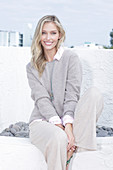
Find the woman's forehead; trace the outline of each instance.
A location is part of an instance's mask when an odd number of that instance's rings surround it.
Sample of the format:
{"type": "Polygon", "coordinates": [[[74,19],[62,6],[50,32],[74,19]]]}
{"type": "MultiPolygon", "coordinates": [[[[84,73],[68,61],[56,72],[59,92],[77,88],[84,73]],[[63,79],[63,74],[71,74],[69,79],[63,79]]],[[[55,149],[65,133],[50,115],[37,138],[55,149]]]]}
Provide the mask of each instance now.
{"type": "Polygon", "coordinates": [[[49,30],[51,29],[54,30],[58,30],[58,29],[55,23],[53,22],[45,22],[42,28],[43,30],[47,30],[45,29],[49,30]]]}

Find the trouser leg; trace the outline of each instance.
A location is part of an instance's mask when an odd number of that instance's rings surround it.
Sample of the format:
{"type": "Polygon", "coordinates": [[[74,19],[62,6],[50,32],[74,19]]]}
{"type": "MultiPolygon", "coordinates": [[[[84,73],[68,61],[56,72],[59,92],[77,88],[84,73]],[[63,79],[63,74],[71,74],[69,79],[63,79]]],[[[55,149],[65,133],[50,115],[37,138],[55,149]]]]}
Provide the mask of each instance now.
{"type": "Polygon", "coordinates": [[[35,145],[37,148],[41,150],[44,156],[47,163],[48,169],[49,170],[64,170],[66,169],[67,153],[67,143],[68,145],[67,137],[66,133],[60,128],[54,125],[44,121],[40,122],[34,122],[30,127],[30,137],[31,143],[35,145]]]}
{"type": "Polygon", "coordinates": [[[96,150],[97,145],[96,144],[96,122],[98,119],[102,111],[103,107],[103,98],[98,90],[98,89],[93,87],[86,91],[84,95],[81,98],[78,103],[76,110],[74,122],[73,127],[73,131],[75,138],[75,143],[77,147],[78,145],[78,151],[89,150],[96,150]]]}

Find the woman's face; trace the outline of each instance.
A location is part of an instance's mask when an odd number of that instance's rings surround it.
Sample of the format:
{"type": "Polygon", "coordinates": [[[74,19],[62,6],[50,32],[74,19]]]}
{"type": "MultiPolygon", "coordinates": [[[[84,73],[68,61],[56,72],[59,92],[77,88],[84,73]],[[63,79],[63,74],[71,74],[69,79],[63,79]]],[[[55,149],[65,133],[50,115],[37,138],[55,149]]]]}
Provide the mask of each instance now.
{"type": "Polygon", "coordinates": [[[42,30],[41,41],[42,47],[43,45],[44,50],[51,50],[56,49],[56,46],[58,42],[58,39],[60,39],[60,34],[56,25],[52,22],[48,22],[44,24],[42,30]]]}

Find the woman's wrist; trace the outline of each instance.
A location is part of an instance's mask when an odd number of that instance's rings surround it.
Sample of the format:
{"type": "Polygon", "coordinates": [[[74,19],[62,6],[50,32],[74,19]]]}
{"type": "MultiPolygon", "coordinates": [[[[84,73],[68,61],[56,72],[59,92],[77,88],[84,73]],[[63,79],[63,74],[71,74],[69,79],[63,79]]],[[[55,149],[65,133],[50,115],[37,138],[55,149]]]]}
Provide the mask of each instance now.
{"type": "Polygon", "coordinates": [[[61,124],[54,124],[57,126],[64,130],[64,126],[61,124]]]}
{"type": "Polygon", "coordinates": [[[65,128],[66,131],[68,129],[72,131],[73,129],[73,124],[69,123],[66,123],[65,128]]]}

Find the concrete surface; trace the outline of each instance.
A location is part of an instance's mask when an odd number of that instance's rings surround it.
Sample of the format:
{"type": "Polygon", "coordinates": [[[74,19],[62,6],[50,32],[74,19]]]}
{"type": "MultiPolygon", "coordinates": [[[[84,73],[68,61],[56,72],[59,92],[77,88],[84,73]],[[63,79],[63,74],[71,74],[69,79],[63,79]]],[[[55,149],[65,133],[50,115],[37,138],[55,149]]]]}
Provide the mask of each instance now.
{"type": "Polygon", "coordinates": [[[0,170],[47,170],[47,167],[44,158],[42,154],[35,146],[31,144],[28,138],[22,138],[10,137],[0,136],[0,170]]]}
{"type": "MultiPolygon", "coordinates": [[[[0,139],[0,170],[47,170],[47,166],[45,162],[44,158],[42,154],[35,146],[31,144],[28,138],[23,138],[9,137],[1,136],[0,139]]],[[[96,151],[92,151],[77,153],[73,161],[72,166],[72,170],[113,170],[113,137],[99,137],[97,138],[98,150],[96,151]]]]}
{"type": "Polygon", "coordinates": [[[113,170],[113,137],[98,137],[97,140],[97,151],[89,151],[85,152],[77,153],[73,161],[72,170],[113,170]]]}

